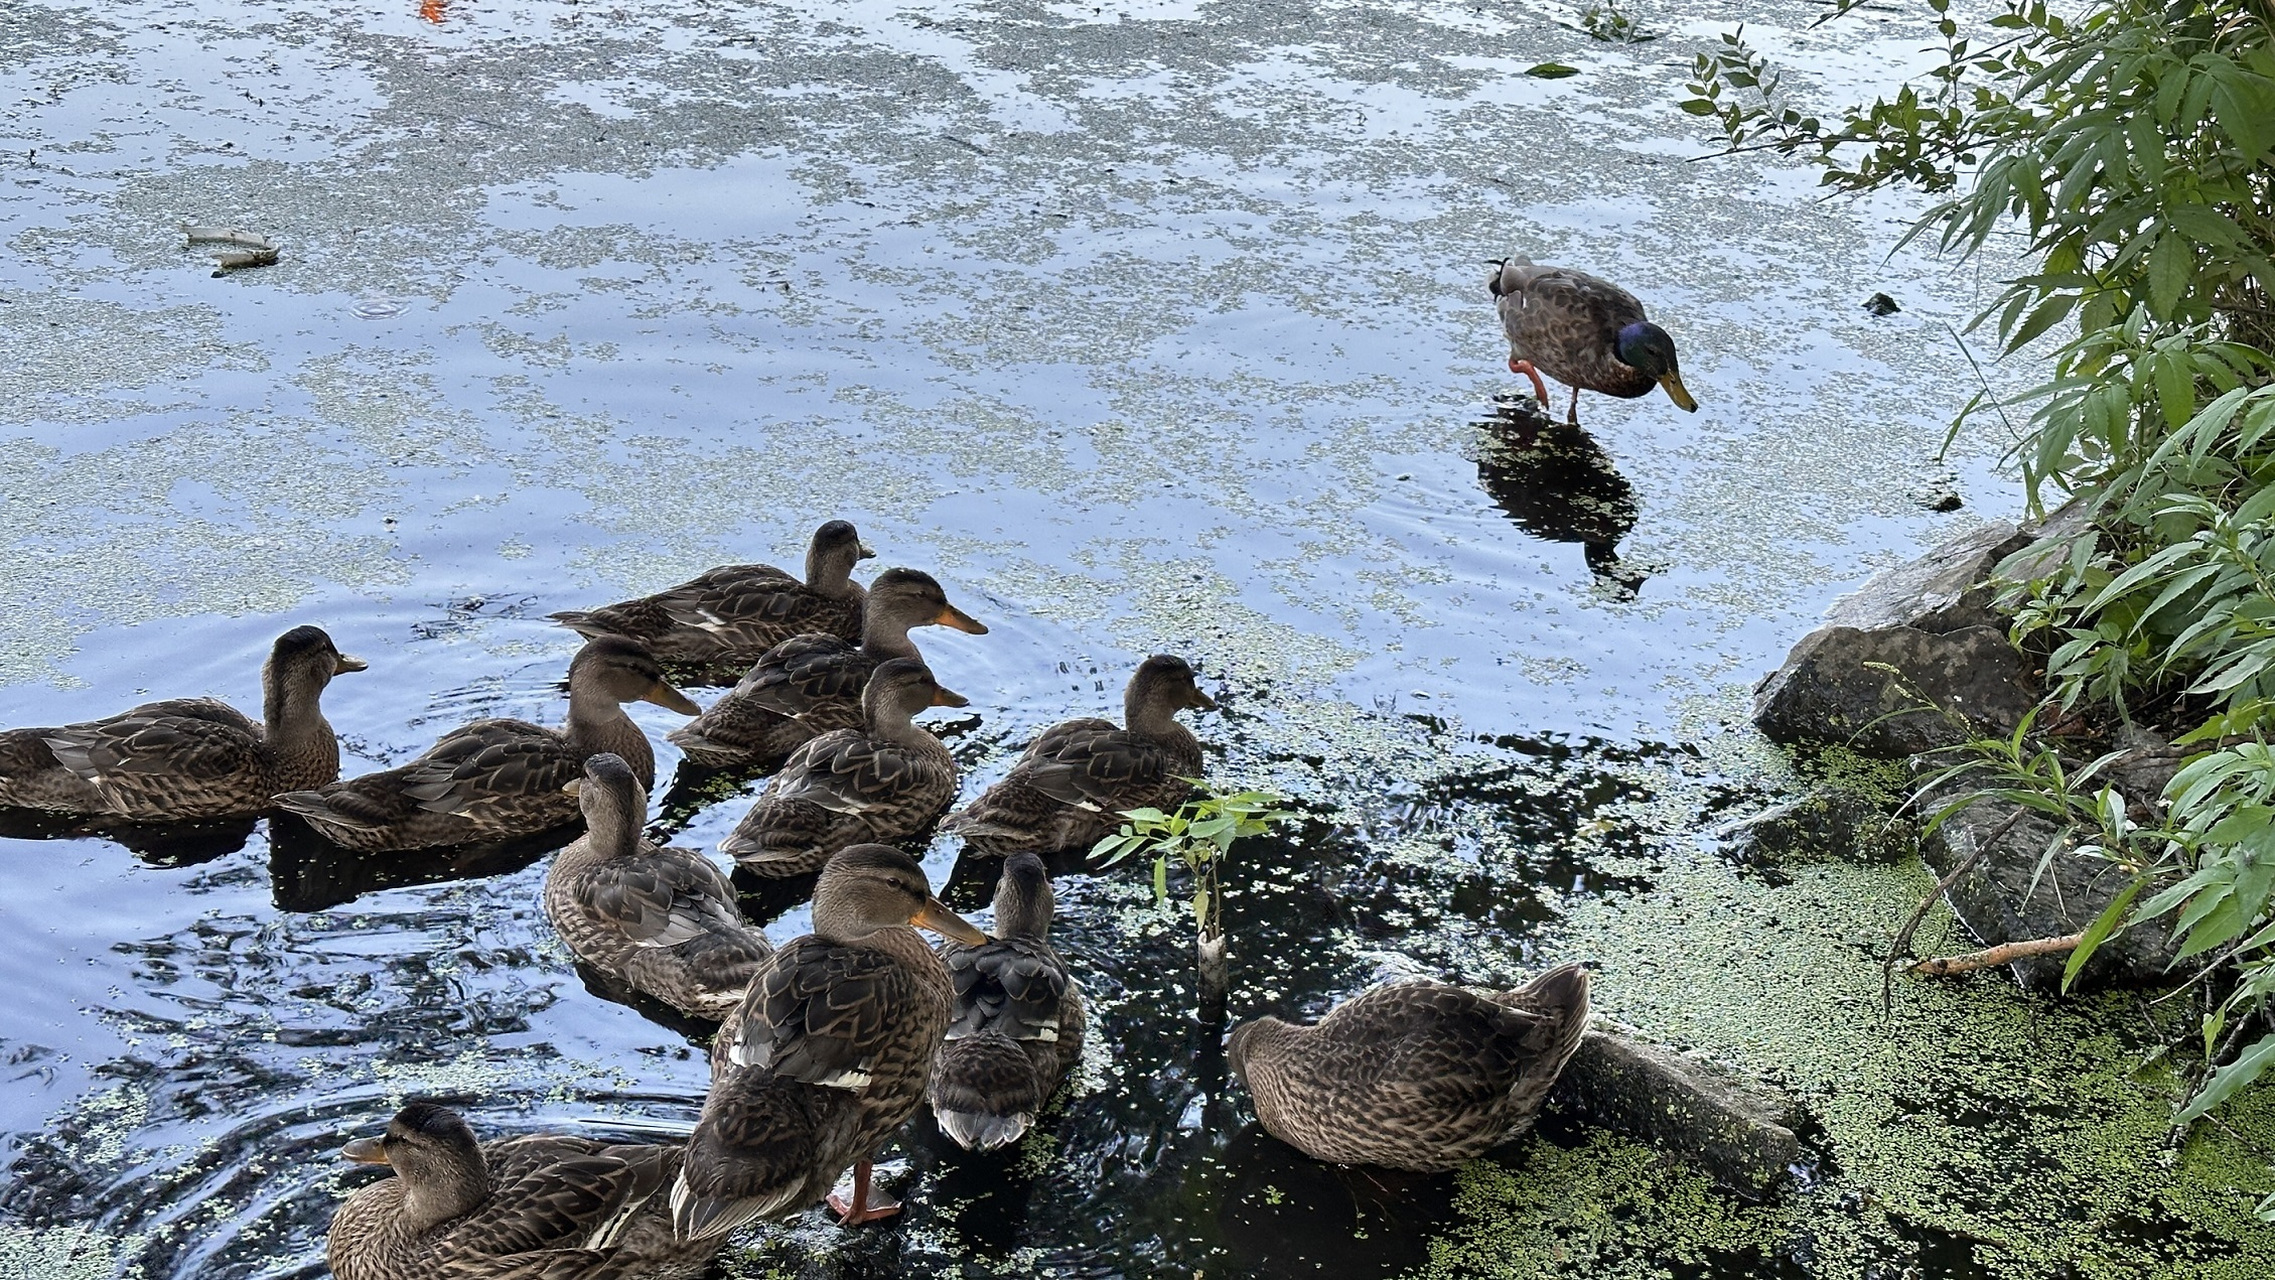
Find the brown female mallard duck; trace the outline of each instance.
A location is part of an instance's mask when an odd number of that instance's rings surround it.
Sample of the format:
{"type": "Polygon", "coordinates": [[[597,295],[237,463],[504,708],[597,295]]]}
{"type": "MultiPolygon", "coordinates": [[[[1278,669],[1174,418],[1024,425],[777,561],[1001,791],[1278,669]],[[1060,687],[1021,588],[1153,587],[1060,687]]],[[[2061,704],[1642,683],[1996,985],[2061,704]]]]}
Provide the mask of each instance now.
{"type": "Polygon", "coordinates": [[[975,947],[944,941],[938,947],[954,988],[955,1004],[945,1042],[935,1058],[927,1094],[940,1128],[963,1147],[984,1152],[1019,1140],[1082,1053],[1085,1014],[1080,990],[1047,940],[1055,902],[1044,865],[1035,854],[1022,852],[1006,859],[994,899],[993,940],[975,947]]]}
{"type": "Polygon", "coordinates": [[[568,675],[569,707],[566,728],[556,731],[514,719],[482,719],[452,732],[416,760],[401,767],[274,797],[275,804],[307,821],[321,836],[345,848],[359,850],[408,849],[506,839],[545,831],[579,819],[578,801],[563,788],[582,775],[585,759],[604,750],[623,758],[644,787],[653,786],[654,755],[643,731],[623,710],[624,701],[646,701],[690,716],[700,709],[666,681],[656,660],[639,643],[616,636],[589,640],[571,662],[568,675]]]}
{"type": "Polygon", "coordinates": [[[760,876],[781,877],[814,872],[838,850],[862,842],[899,843],[924,833],[953,800],[959,783],[959,770],[945,745],[910,719],[928,706],[967,706],[965,698],[939,686],[921,661],[897,657],[876,668],[863,695],[864,728],[835,730],[800,746],[762,792],[754,806],[718,848],[760,876]]]}
{"type": "Polygon", "coordinates": [[[1577,398],[1583,388],[1627,399],[1640,397],[1661,386],[1680,408],[1695,412],[1698,406],[1681,381],[1676,350],[1670,335],[1647,319],[1642,305],[1631,293],[1608,281],[1581,271],[1533,264],[1527,257],[1513,256],[1501,261],[1489,284],[1510,345],[1509,369],[1530,378],[1543,408],[1551,403],[1541,373],[1573,387],[1567,422],[1577,426],[1577,398]]]}
{"type": "Polygon", "coordinates": [[[946,822],[945,828],[962,836],[971,852],[993,857],[1024,850],[1042,853],[1088,849],[1118,828],[1124,811],[1141,807],[1173,809],[1191,792],[1187,780],[1200,773],[1201,755],[1199,740],[1174,717],[1181,708],[1215,709],[1216,703],[1198,688],[1194,670],[1181,658],[1156,654],[1142,663],[1125,689],[1125,729],[1097,718],[1076,719],[1045,730],[1013,766],[1007,776],[946,822]]]}
{"type": "Polygon", "coordinates": [[[931,1063],[949,1022],[952,993],[947,971],[910,925],[975,945],[987,938],[933,897],[922,868],[902,851],[865,843],[835,853],[821,874],[813,903],[813,933],[783,945],[722,1029],[713,1047],[713,1081],[671,1198],[675,1226],[683,1238],[718,1238],[751,1220],[792,1215],[827,1196],[847,1226],[892,1214],[899,1205],[871,1194],[870,1165],[883,1144],[921,1103],[931,1063]],[[848,1164],[856,1169],[851,1200],[828,1194],[848,1164]]]}
{"type": "Polygon", "coordinates": [[[587,833],[557,854],[545,880],[545,912],[566,944],[585,963],[694,1018],[720,1019],[739,1002],[772,952],[762,933],[746,924],[727,878],[697,851],[652,845],[642,836],[647,794],[628,765],[613,753],[598,753],[585,761],[583,777],[574,782],[587,833]]]}
{"type": "Polygon", "coordinates": [[[320,697],[333,675],[367,669],[363,661],[341,654],[324,630],[302,625],[278,637],[263,668],[264,718],[257,724],[227,704],[211,699],[179,699],[144,704],[110,718],[55,727],[0,731],[0,804],[151,822],[254,815],[270,808],[270,797],[281,790],[322,785],[339,776],[338,742],[320,707],[320,697]]]}
{"type": "Polygon", "coordinates": [[[1319,1160],[1428,1172],[1451,1169],[1527,1129],[1587,1029],[1589,974],[1580,966],[1565,964],[1512,991],[1482,993],[1430,981],[1376,987],[1335,1007],[1315,1026],[1296,1026],[1268,1017],[1242,1024],[1231,1034],[1226,1056],[1253,1096],[1259,1121],[1270,1134],[1319,1160]]]}
{"type": "Polygon", "coordinates": [[[722,1240],[675,1240],[661,1193],[679,1173],[683,1146],[614,1144],[571,1136],[533,1135],[480,1143],[460,1115],[438,1104],[417,1100],[399,1111],[381,1136],[351,1141],[341,1153],[353,1162],[391,1166],[394,1176],[360,1188],[337,1209],[328,1236],[327,1261],[336,1280],[681,1280],[703,1274],[722,1240]]]}
{"type": "Polygon", "coordinates": [[[808,551],[804,581],[770,565],[733,565],[714,567],[694,579],[656,593],[586,611],[556,612],[549,617],[589,638],[615,634],[642,642],[661,661],[691,664],[753,662],[773,646],[800,634],[825,633],[852,639],[859,637],[865,590],[849,576],[856,563],[873,555],[847,521],[832,520],[815,531],[808,551]]]}
{"type": "Polygon", "coordinates": [[[857,646],[833,635],[803,635],[781,643],[759,660],[733,689],[694,720],[667,735],[695,764],[709,768],[769,767],[781,761],[802,744],[823,733],[862,725],[862,693],[876,667],[893,658],[921,658],[908,632],[916,626],[941,625],[971,634],[986,634],[987,628],[950,602],[933,576],[905,568],[885,570],[873,580],[863,612],[861,640],[857,646]]]}

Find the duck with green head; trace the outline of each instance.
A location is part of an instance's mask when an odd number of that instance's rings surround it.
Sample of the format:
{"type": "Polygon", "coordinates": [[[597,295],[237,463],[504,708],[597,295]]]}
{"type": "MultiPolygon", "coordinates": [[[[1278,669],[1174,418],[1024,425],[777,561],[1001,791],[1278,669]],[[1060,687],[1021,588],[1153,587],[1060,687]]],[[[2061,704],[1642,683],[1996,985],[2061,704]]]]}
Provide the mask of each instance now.
{"type": "Polygon", "coordinates": [[[1545,409],[1551,402],[1542,374],[1573,387],[1566,422],[1576,426],[1579,391],[1589,390],[1624,398],[1639,398],[1660,387],[1678,407],[1695,413],[1697,404],[1683,384],[1672,336],[1647,318],[1640,300],[1619,285],[1577,270],[1535,264],[1521,255],[1500,260],[1489,283],[1510,346],[1509,369],[1530,379],[1545,409]]]}

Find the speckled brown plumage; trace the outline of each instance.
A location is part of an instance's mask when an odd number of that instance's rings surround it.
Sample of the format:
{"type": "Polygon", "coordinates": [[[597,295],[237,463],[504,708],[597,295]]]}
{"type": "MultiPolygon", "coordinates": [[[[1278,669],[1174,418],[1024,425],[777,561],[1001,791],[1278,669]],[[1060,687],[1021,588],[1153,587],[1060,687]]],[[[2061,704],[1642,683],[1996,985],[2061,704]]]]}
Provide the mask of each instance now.
{"type": "Polygon", "coordinates": [[[1141,807],[1175,808],[1191,791],[1186,779],[1200,775],[1202,758],[1199,740],[1174,717],[1181,708],[1213,709],[1216,704],[1198,689],[1193,669],[1181,658],[1155,655],[1141,664],[1125,691],[1125,728],[1094,718],[1064,722],[1045,731],[1022,755],[1006,776],[946,823],[974,853],[998,857],[1022,850],[1040,853],[1088,849],[1120,826],[1123,811],[1141,807]]]}
{"type": "Polygon", "coordinates": [[[647,795],[627,765],[611,753],[587,759],[578,797],[588,832],[556,855],[545,882],[544,901],[548,917],[566,944],[585,963],[693,1017],[719,1019],[740,1002],[772,953],[764,935],[744,921],[727,878],[697,851],[656,846],[641,835],[647,795]]]}
{"type": "Polygon", "coordinates": [[[876,669],[864,694],[865,728],[829,732],[798,748],[719,849],[758,875],[780,877],[816,871],[837,850],[862,842],[897,843],[925,834],[954,799],[960,776],[951,754],[931,733],[911,723],[911,716],[929,706],[965,706],[964,698],[940,687],[920,661],[894,658],[876,669]]]}
{"type": "Polygon", "coordinates": [[[511,719],[487,719],[458,728],[410,764],[304,791],[276,795],[275,804],[307,821],[321,836],[345,848],[361,850],[408,849],[504,839],[537,833],[580,820],[578,801],[563,788],[581,775],[587,757],[605,751],[624,759],[645,788],[653,785],[654,755],[643,731],[623,710],[624,701],[645,701],[690,715],[699,708],[664,681],[660,666],[638,643],[614,636],[587,641],[571,664],[568,677],[570,706],[566,728],[558,731],[511,719]]]}
{"type": "Polygon", "coordinates": [[[862,727],[862,693],[876,668],[892,658],[921,659],[909,631],[917,626],[942,625],[972,634],[985,634],[987,628],[949,602],[941,585],[927,573],[900,568],[885,570],[871,583],[858,646],[832,635],[804,635],[787,640],[765,653],[730,691],[690,723],[667,735],[694,764],[710,768],[763,768],[777,766],[799,746],[826,732],[862,727]]]}
{"type": "Polygon", "coordinates": [[[1080,989],[1047,939],[1054,904],[1047,874],[1038,856],[1022,852],[1006,860],[995,898],[994,940],[975,947],[944,941],[937,946],[954,988],[954,1007],[945,1041],[935,1059],[927,1096],[942,1131],[966,1148],[985,1151],[1010,1144],[1021,1137],[1082,1054],[1085,1014],[1080,989]]]}
{"type": "Polygon", "coordinates": [[[419,1101],[399,1112],[383,1137],[350,1143],[345,1154],[361,1163],[391,1163],[397,1175],[363,1187],[343,1202],[330,1227],[326,1256],[336,1280],[683,1280],[703,1274],[721,1241],[680,1241],[670,1232],[665,1191],[680,1169],[683,1147],[617,1144],[569,1136],[537,1135],[479,1143],[455,1112],[419,1101]]]}
{"type": "Polygon", "coordinates": [[[1630,292],[1606,280],[1577,270],[1535,264],[1515,255],[1500,262],[1489,283],[1510,346],[1510,369],[1532,377],[1544,406],[1549,400],[1537,374],[1544,374],[1574,388],[1567,420],[1575,423],[1579,390],[1585,389],[1624,398],[1640,397],[1663,385],[1678,406],[1694,411],[1697,406],[1681,383],[1675,347],[1667,334],[1649,321],[1640,302],[1630,292]]]}
{"type": "Polygon", "coordinates": [[[1588,1019],[1588,974],[1579,966],[1566,964],[1511,992],[1482,993],[1429,981],[1377,987],[1339,1005],[1316,1025],[1305,1027],[1266,1017],[1236,1028],[1227,1047],[1228,1061],[1253,1096],[1259,1121],[1270,1134],[1320,1160],[1435,1172],[1455,1167],[1527,1129],[1585,1031],[1588,1019]]]}
{"type": "Polygon", "coordinates": [[[304,625],[279,636],[263,669],[264,721],[258,724],[218,699],[176,699],[144,704],[109,718],[57,727],[0,731],[0,804],[156,822],[257,814],[269,808],[271,796],[282,790],[317,786],[337,778],[340,760],[336,738],[320,707],[320,696],[333,675],[366,669],[362,661],[341,654],[324,631],[304,625]]]}
{"type": "MultiPolygon", "coordinates": [[[[683,1236],[722,1236],[750,1220],[787,1216],[823,1199],[847,1165],[856,1165],[861,1193],[867,1192],[867,1164],[920,1103],[931,1062],[948,1022],[952,991],[945,970],[909,925],[933,928],[975,943],[985,938],[934,899],[918,864],[898,850],[865,843],[834,855],[816,887],[815,932],[783,946],[721,1030],[713,1050],[713,1082],[672,1199],[675,1225],[683,1236]]],[[[849,1207],[853,1221],[876,1215],[865,1195],[849,1207]]]]}
{"type": "Polygon", "coordinates": [[[833,520],[818,528],[809,547],[804,581],[772,565],[723,565],[663,591],[587,611],[563,611],[549,616],[585,636],[621,635],[643,642],[662,661],[694,664],[754,662],[775,645],[798,635],[820,633],[851,639],[859,638],[865,590],[848,576],[856,563],[870,554],[849,522],[833,520]]]}

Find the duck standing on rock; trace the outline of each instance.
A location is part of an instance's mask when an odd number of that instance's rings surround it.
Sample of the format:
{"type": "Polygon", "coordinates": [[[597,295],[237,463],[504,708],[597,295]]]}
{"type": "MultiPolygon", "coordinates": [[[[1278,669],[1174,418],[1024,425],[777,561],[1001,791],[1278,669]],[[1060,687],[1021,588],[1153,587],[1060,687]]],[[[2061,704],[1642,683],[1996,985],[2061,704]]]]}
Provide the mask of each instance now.
{"type": "Polygon", "coordinates": [[[366,670],[365,662],[341,653],[325,631],[302,625],[278,637],[263,668],[263,720],[259,724],[216,699],[177,699],[144,704],[102,720],[0,732],[0,805],[154,822],[255,815],[267,809],[277,791],[318,786],[338,778],[338,741],[320,706],[321,694],[335,675],[366,670]]]}
{"type": "Polygon", "coordinates": [[[585,819],[587,834],[557,853],[545,881],[545,912],[566,944],[584,963],[694,1018],[720,1020],[740,1001],[772,952],[762,933],[746,924],[727,878],[697,851],[652,845],[642,836],[647,794],[628,765],[614,754],[600,753],[586,760],[583,777],[571,783],[585,819]]]}
{"type": "Polygon", "coordinates": [[[1214,710],[1217,704],[1198,688],[1195,671],[1183,658],[1156,654],[1142,662],[1125,690],[1125,728],[1095,717],[1056,724],[1035,739],[1005,777],[943,825],[963,838],[972,853],[1002,857],[1019,850],[1047,854],[1067,850],[1086,851],[1119,827],[1124,811],[1142,807],[1173,809],[1191,792],[1188,780],[1201,773],[1201,743],[1175,716],[1182,709],[1214,710]]]}
{"type": "Polygon", "coordinates": [[[921,866],[903,852],[880,845],[862,843],[833,855],[817,881],[812,932],[781,947],[713,1043],[713,1081],[671,1198],[675,1228],[684,1239],[719,1238],[754,1219],[787,1217],[826,1197],[848,1227],[894,1213],[899,1204],[871,1194],[871,1164],[884,1144],[921,1103],[935,1053],[949,1024],[953,995],[947,970],[911,926],[930,929],[956,941],[979,946],[987,937],[934,898],[921,866]],[[831,1195],[838,1177],[850,1164],[856,1172],[851,1199],[831,1195]]]}
{"type": "Polygon", "coordinates": [[[484,719],[455,730],[410,764],[312,789],[276,795],[274,804],[308,822],[322,836],[341,847],[357,850],[398,850],[496,840],[535,834],[578,820],[578,799],[563,788],[582,775],[587,758],[606,751],[623,759],[644,788],[654,785],[654,754],[645,734],[623,709],[625,701],[644,701],[691,716],[700,709],[666,681],[655,658],[638,642],[611,636],[588,641],[571,662],[568,674],[569,710],[565,730],[556,731],[515,719],[484,719]]]}
{"type": "Polygon", "coordinates": [[[781,762],[802,744],[829,731],[861,727],[862,693],[876,668],[892,658],[922,659],[909,634],[912,628],[936,624],[974,635],[986,634],[988,628],[951,603],[933,576],[903,567],[885,570],[872,581],[863,611],[860,642],[857,646],[835,635],[811,634],[788,639],[767,652],[731,691],[694,720],[666,735],[693,763],[706,768],[770,767],[781,762]]]}
{"type": "Polygon", "coordinates": [[[327,1262],[336,1280],[687,1280],[704,1274],[723,1240],[675,1239],[662,1193],[680,1172],[682,1146],[617,1144],[570,1136],[534,1135],[480,1143],[460,1115],[433,1102],[415,1101],[398,1112],[381,1136],[351,1141],[341,1153],[352,1162],[390,1166],[395,1175],[357,1190],[337,1210],[328,1233],[327,1262]]]}
{"type": "Polygon", "coordinates": [[[759,876],[784,877],[817,871],[836,851],[860,842],[899,843],[926,833],[953,800],[961,778],[953,757],[937,737],[911,720],[928,706],[967,706],[967,699],[940,686],[921,661],[897,657],[877,667],[863,695],[865,728],[830,731],[798,748],[719,849],[759,876]]]}
{"type": "Polygon", "coordinates": [[[954,987],[955,1003],[946,1039],[935,1060],[927,1094],[941,1130],[966,1149],[985,1151],[1009,1145],[1022,1137],[1082,1053],[1085,1014],[1080,989],[1047,939],[1055,904],[1045,866],[1035,854],[1023,851],[1005,861],[994,899],[994,939],[976,947],[945,941],[937,945],[954,987]]]}
{"type": "Polygon", "coordinates": [[[1641,303],[1628,291],[1604,279],[1572,269],[1538,265],[1519,255],[1501,260],[1489,284],[1510,346],[1509,369],[1530,379],[1544,409],[1551,403],[1541,373],[1573,387],[1567,422],[1577,426],[1577,398],[1583,388],[1623,398],[1638,398],[1661,386],[1677,406],[1694,413],[1698,406],[1681,381],[1676,347],[1667,332],[1647,319],[1641,303]]]}
{"type": "Polygon", "coordinates": [[[865,590],[849,576],[858,561],[873,556],[851,523],[834,519],[819,527],[810,542],[803,581],[775,566],[759,564],[717,566],[688,581],[656,593],[586,611],[556,612],[550,618],[589,638],[613,634],[644,643],[660,661],[685,664],[752,663],[777,644],[801,634],[826,633],[856,640],[860,635],[865,590]]]}
{"type": "Polygon", "coordinates": [[[1375,988],[1337,1006],[1315,1026],[1296,1026],[1268,1016],[1236,1027],[1227,1045],[1227,1061],[1252,1094],[1258,1119],[1267,1132],[1318,1160],[1426,1172],[1448,1170],[1527,1130],[1559,1074],[1579,1045],[1589,1021],[1589,975],[1582,966],[1568,963],[1514,990],[1484,994],[1437,982],[1401,983],[1375,988]]]}

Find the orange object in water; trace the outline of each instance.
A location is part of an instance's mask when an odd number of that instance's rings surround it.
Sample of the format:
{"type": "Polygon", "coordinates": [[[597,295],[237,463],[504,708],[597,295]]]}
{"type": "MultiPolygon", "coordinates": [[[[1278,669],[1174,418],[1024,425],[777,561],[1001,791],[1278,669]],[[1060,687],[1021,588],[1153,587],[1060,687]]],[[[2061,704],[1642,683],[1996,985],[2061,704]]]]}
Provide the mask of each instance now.
{"type": "Polygon", "coordinates": [[[438,25],[445,21],[449,0],[420,0],[419,14],[422,19],[438,25]]]}

